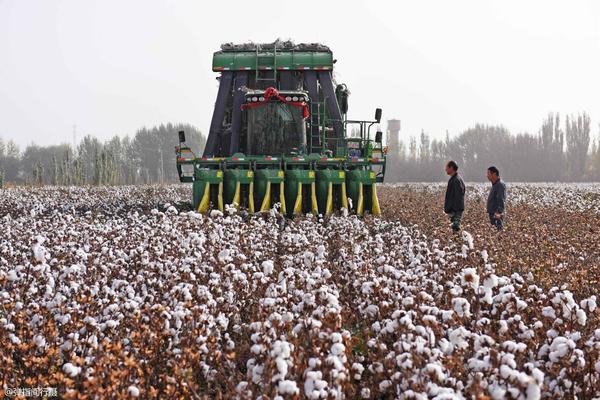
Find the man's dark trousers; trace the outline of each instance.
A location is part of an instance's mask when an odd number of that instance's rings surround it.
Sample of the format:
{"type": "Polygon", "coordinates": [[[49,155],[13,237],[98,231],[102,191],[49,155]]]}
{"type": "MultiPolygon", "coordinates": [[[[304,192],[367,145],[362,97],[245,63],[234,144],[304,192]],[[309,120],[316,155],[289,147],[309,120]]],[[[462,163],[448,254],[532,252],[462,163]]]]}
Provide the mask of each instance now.
{"type": "Polygon", "coordinates": [[[489,214],[489,218],[490,222],[496,229],[501,230],[503,227],[503,215],[499,216],[501,217],[497,219],[495,218],[495,214],[491,213],[493,214],[489,214]]]}
{"type": "Polygon", "coordinates": [[[449,217],[450,217],[451,225],[452,229],[456,232],[460,230],[460,224],[463,213],[463,211],[453,211],[448,213],[449,217]]]}

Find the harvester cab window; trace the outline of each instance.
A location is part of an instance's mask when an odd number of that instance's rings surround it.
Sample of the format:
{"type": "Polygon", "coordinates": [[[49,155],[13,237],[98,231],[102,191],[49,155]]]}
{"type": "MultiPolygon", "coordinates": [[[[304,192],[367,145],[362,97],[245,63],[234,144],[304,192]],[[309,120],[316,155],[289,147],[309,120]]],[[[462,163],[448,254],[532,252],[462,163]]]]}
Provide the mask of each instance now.
{"type": "Polygon", "coordinates": [[[271,155],[291,154],[294,148],[304,152],[306,148],[306,131],[302,108],[280,102],[275,100],[260,106],[247,109],[248,132],[247,137],[247,153],[260,155],[262,154],[271,155]]]}

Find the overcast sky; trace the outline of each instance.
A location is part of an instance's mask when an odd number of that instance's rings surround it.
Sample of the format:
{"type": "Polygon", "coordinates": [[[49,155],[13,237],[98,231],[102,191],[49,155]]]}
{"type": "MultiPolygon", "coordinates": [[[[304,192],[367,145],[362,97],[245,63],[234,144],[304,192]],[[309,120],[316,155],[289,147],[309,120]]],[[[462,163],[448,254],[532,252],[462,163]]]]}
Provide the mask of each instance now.
{"type": "Polygon", "coordinates": [[[335,52],[337,81],[346,83],[351,91],[350,118],[371,118],[375,107],[383,107],[383,119],[400,118],[403,136],[416,135],[423,129],[435,137],[442,137],[447,129],[453,135],[477,122],[506,125],[512,132],[537,132],[547,112],[575,113],[589,111],[596,135],[600,118],[600,0],[483,1],[321,1],[161,1],[157,0],[117,1],[0,0],[0,138],[14,140],[22,146],[32,142],[47,144],[72,141],[72,126],[76,124],[79,137],[89,133],[103,138],[134,133],[136,129],[165,122],[188,122],[207,132],[217,89],[216,75],[211,70],[211,57],[222,42],[271,41],[279,37],[300,42],[323,42],[335,52]]]}

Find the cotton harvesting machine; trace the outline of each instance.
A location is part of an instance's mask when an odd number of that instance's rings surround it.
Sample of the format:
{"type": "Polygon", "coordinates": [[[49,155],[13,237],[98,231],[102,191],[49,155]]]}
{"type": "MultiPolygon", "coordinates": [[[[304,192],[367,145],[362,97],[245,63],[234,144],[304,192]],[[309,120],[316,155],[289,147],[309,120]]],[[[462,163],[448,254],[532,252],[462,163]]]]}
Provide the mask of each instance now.
{"type": "Polygon", "coordinates": [[[268,211],[273,208],[288,216],[309,213],[327,215],[343,208],[359,215],[364,213],[381,214],[376,185],[384,180],[387,148],[383,147],[380,128],[381,109],[376,109],[374,120],[351,120],[347,118],[349,91],[345,84],[336,84],[332,75],[335,62],[331,50],[322,44],[297,44],[279,41],[268,44],[225,44],[213,55],[212,70],[220,73],[218,92],[206,145],[202,156],[198,156],[186,145],[184,132],[179,132],[179,144],[176,148],[177,166],[180,181],[193,183],[193,207],[200,212],[216,209],[223,210],[225,203],[254,212],[268,211]],[[375,136],[371,137],[371,127],[377,126],[375,136]]]}

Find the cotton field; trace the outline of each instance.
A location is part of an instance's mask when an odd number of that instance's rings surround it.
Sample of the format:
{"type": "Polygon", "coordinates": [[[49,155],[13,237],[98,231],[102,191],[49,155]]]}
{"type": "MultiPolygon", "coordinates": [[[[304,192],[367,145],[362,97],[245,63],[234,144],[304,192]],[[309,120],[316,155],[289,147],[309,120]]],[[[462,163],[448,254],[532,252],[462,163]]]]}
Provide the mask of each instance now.
{"type": "Polygon", "coordinates": [[[411,184],[381,188],[382,218],[339,215],[329,218],[305,217],[287,221],[275,211],[253,216],[231,208],[202,215],[188,209],[190,190],[188,186],[89,188],[15,188],[0,191],[0,395],[16,387],[55,387],[63,398],[398,399],[481,399],[600,398],[600,310],[598,306],[600,185],[510,185],[506,229],[498,234],[487,226],[483,208],[487,185],[470,185],[462,234],[452,234],[442,208],[443,185],[411,184]]]}

